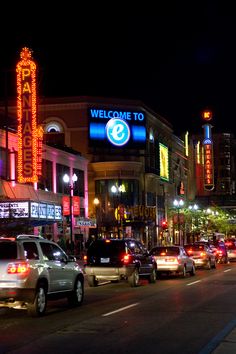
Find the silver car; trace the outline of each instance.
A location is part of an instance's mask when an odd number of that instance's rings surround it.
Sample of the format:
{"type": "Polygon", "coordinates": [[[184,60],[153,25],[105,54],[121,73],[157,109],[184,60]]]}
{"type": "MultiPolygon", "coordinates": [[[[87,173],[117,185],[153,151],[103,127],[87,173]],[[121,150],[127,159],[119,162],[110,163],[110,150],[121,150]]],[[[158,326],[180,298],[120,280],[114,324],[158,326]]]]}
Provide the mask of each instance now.
{"type": "Polygon", "coordinates": [[[182,275],[184,278],[188,272],[191,276],[195,275],[195,263],[193,259],[189,257],[185,250],[182,246],[178,246],[159,246],[155,247],[150,250],[150,254],[154,256],[156,262],[157,268],[157,274],[161,274],[164,273],[169,275],[173,274],[178,275],[182,275]]]}
{"type": "Polygon", "coordinates": [[[73,256],[69,256],[55,243],[44,238],[32,235],[19,235],[12,238],[0,237],[0,307],[8,307],[22,309],[27,309],[30,316],[41,316],[46,312],[47,300],[67,297],[69,305],[76,306],[81,305],[84,297],[84,276],[83,272],[73,256]]]}

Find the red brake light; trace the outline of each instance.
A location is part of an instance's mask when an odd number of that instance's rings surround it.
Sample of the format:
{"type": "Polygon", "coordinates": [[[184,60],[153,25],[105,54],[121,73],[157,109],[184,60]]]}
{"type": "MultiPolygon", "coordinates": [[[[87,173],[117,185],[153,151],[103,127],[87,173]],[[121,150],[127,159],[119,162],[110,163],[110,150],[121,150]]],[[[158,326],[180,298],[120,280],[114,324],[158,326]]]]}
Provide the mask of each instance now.
{"type": "Polygon", "coordinates": [[[160,254],[161,256],[165,256],[166,254],[166,252],[161,252],[160,254]]]}
{"type": "Polygon", "coordinates": [[[8,264],[7,273],[10,274],[28,274],[30,268],[29,263],[25,262],[17,262],[15,263],[10,263],[8,264]]]}
{"type": "Polygon", "coordinates": [[[84,255],[83,258],[83,259],[86,263],[87,259],[87,255],[84,255]]]}
{"type": "Polygon", "coordinates": [[[126,264],[130,262],[130,255],[129,254],[125,254],[122,260],[123,260],[124,264],[126,264]]]}

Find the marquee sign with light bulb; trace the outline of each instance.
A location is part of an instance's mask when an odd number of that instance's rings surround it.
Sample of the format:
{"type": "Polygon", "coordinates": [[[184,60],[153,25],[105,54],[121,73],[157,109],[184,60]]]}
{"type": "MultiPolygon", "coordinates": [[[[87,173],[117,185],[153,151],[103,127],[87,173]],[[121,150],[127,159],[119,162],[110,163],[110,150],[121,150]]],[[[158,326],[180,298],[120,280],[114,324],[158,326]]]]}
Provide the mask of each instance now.
{"type": "Polygon", "coordinates": [[[22,50],[20,55],[21,59],[17,64],[16,68],[17,76],[17,109],[18,131],[18,182],[22,183],[31,182],[38,182],[38,177],[37,173],[38,165],[37,151],[38,143],[38,135],[36,119],[37,119],[37,111],[36,102],[37,98],[36,91],[36,65],[31,56],[31,51],[25,47],[22,50]]]}
{"type": "MultiPolygon", "coordinates": [[[[204,133],[204,138],[202,143],[203,147],[204,167],[204,189],[207,191],[212,191],[214,188],[214,169],[213,148],[213,144],[212,135],[211,131],[212,127],[209,123],[203,125],[204,133]]],[[[212,119],[212,114],[207,111],[204,115],[206,121],[207,120],[208,122],[208,120],[212,119]]]]}

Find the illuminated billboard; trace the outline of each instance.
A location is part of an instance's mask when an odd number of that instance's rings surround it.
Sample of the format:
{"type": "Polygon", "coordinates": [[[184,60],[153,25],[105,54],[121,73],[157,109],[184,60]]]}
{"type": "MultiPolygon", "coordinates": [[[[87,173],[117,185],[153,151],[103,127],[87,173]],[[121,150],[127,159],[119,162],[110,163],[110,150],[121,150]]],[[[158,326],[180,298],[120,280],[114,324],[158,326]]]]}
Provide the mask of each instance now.
{"type": "Polygon", "coordinates": [[[213,176],[214,178],[213,163],[213,147],[212,143],[206,143],[208,144],[203,144],[204,152],[204,188],[207,190],[212,190],[214,187],[214,181],[213,176]]]}
{"type": "Polygon", "coordinates": [[[95,147],[134,148],[144,149],[146,141],[146,124],[145,113],[141,111],[127,111],[118,109],[88,108],[89,128],[89,141],[90,145],[95,147]]]}
{"type": "Polygon", "coordinates": [[[36,100],[36,64],[31,58],[31,51],[26,47],[22,49],[20,56],[21,60],[17,64],[16,68],[17,76],[17,109],[18,131],[18,182],[22,183],[31,182],[38,182],[37,171],[38,166],[37,147],[38,142],[36,121],[37,117],[36,100]]]}
{"type": "Polygon", "coordinates": [[[213,144],[211,130],[212,126],[210,124],[206,124],[203,126],[204,130],[204,137],[202,145],[203,145],[204,168],[204,189],[208,191],[210,191],[214,189],[214,170],[213,149],[213,144]]]}
{"type": "Polygon", "coordinates": [[[159,149],[160,167],[160,177],[165,180],[168,181],[169,181],[169,156],[168,147],[160,143],[159,144],[159,149]]]}

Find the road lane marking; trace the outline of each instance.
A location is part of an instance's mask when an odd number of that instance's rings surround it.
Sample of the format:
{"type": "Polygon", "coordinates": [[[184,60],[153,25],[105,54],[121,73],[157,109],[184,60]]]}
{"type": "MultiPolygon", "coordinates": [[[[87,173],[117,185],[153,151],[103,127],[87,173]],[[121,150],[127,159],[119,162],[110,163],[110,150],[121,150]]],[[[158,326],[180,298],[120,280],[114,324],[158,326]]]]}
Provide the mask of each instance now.
{"type": "Polygon", "coordinates": [[[201,280],[199,280],[186,284],[186,286],[190,286],[195,284],[201,282],[201,280]]]}
{"type": "Polygon", "coordinates": [[[233,269],[228,269],[224,270],[224,272],[228,272],[232,270],[233,269]]]}
{"type": "Polygon", "coordinates": [[[103,317],[111,315],[116,313],[119,312],[123,311],[127,309],[138,305],[140,303],[135,303],[130,305],[129,305],[122,308],[120,308],[111,312],[107,313],[102,315],[103,317]]]}

